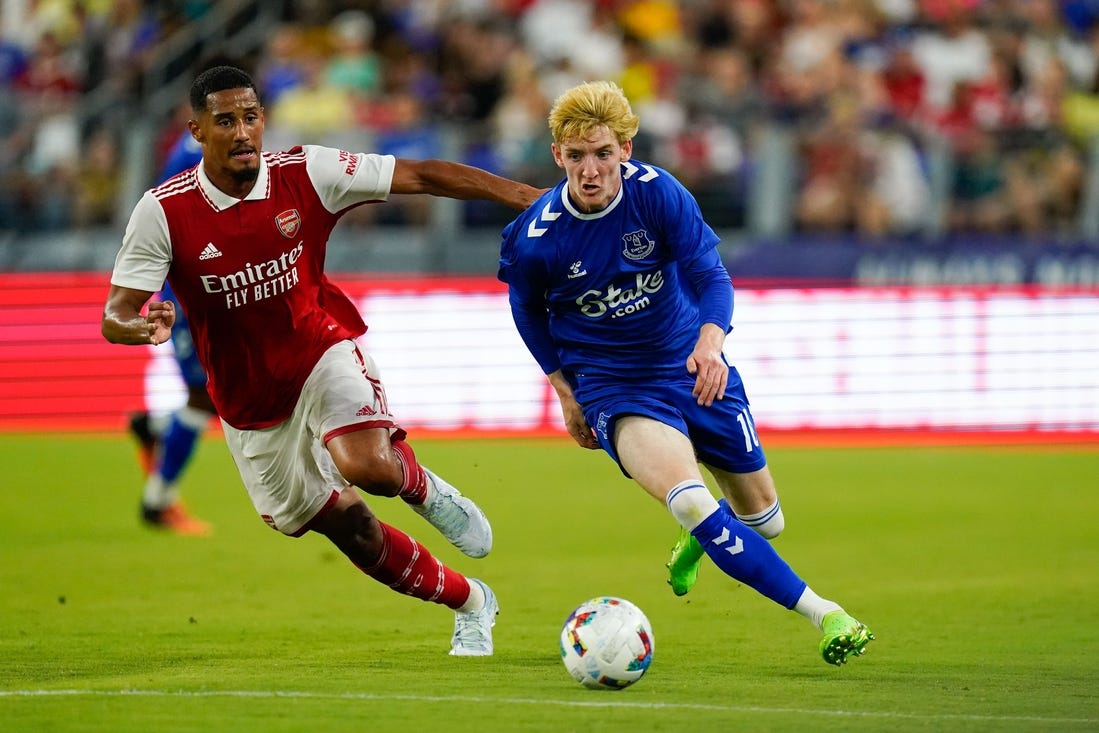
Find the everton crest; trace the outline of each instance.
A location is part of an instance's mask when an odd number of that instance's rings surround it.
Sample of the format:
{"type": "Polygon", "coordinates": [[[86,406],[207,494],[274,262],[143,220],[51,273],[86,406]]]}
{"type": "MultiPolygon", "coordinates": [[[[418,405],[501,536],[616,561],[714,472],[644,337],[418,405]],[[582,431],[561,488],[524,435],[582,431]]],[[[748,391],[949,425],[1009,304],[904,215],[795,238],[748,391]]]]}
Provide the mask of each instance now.
{"type": "Polygon", "coordinates": [[[655,247],[655,243],[649,236],[645,230],[640,230],[623,235],[624,247],[623,254],[627,259],[634,260],[639,260],[643,259],[652,253],[655,247]]]}
{"type": "Polygon", "coordinates": [[[275,220],[277,226],[282,235],[288,238],[293,238],[300,228],[301,222],[301,218],[297,209],[290,209],[276,215],[275,220]]]}

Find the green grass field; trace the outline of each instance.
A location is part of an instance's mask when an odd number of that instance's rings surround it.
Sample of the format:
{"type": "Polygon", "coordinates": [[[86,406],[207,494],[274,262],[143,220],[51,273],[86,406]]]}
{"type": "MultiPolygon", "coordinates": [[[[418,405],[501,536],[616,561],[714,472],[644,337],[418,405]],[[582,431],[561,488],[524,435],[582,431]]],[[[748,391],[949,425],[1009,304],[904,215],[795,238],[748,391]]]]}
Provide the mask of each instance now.
{"type": "Polygon", "coordinates": [[[233,731],[714,731],[1099,731],[1099,450],[1081,448],[972,448],[770,449],[788,525],[776,548],[821,595],[834,598],[872,626],[878,637],[867,655],[840,669],[825,665],[816,654],[817,633],[807,622],[705,566],[695,591],[676,599],[665,584],[663,566],[676,531],[668,513],[624,479],[602,454],[585,452],[564,441],[415,441],[421,459],[481,502],[495,525],[495,551],[480,562],[462,557],[397,500],[371,500],[377,514],[414,534],[453,567],[491,583],[502,603],[493,658],[455,659],[447,655],[453,616],[445,609],[395,594],[361,574],[317,535],[292,541],[270,530],[255,516],[220,438],[206,439],[183,490],[193,511],[217,526],[211,539],[180,538],[150,531],[136,521],[140,477],[130,444],[121,437],[0,436],[3,489],[0,493],[0,728],[7,733],[62,731],[233,731]],[[654,624],[654,663],[642,682],[622,692],[587,691],[569,679],[558,658],[557,633],[568,612],[583,599],[616,594],[638,603],[654,624]]]}

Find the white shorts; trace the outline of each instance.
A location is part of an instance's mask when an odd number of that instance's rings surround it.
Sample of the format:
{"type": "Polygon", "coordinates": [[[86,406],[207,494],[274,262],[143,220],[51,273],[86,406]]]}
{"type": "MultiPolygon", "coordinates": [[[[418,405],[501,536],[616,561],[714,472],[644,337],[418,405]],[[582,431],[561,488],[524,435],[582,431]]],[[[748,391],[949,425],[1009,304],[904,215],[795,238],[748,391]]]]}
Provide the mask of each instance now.
{"type": "Polygon", "coordinates": [[[276,426],[258,430],[239,430],[222,421],[227,445],[255,508],[269,526],[291,536],[303,535],[309,522],[331,503],[348,484],[339,473],[324,443],[340,434],[370,428],[386,428],[392,433],[400,431],[390,412],[375,361],[352,341],[343,341],[329,348],[314,367],[289,418],[276,426]]]}

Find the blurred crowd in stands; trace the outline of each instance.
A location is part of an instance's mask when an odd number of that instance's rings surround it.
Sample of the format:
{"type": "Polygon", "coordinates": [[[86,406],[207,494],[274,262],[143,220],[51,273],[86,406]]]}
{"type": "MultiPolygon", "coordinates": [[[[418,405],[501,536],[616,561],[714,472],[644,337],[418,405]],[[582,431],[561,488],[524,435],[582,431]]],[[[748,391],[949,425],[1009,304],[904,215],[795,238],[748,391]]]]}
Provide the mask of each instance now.
{"type": "MultiPolygon", "coordinates": [[[[288,1],[258,47],[212,49],[252,71],[267,109],[269,150],[309,141],[411,157],[452,157],[543,186],[559,179],[549,154],[545,115],[555,95],[582,79],[612,78],[624,88],[643,120],[634,156],[670,169],[693,191],[715,228],[743,228],[752,191],[786,202],[794,231],[839,233],[895,240],[926,229],[933,218],[943,231],[1071,238],[1078,235],[1099,127],[1099,0],[428,0],[358,2],[288,1]],[[760,187],[767,165],[783,171],[778,186],[760,187]]],[[[116,226],[126,137],[138,122],[156,121],[152,171],[176,140],[189,114],[181,93],[179,109],[144,109],[142,78],[174,34],[185,33],[220,3],[197,0],[4,0],[0,48],[0,230],[29,232],[71,227],[116,226]],[[112,89],[125,113],[93,121],[80,116],[85,94],[112,89]]],[[[417,224],[425,220],[422,202],[409,201],[363,213],[360,224],[417,224]]],[[[498,224],[501,211],[467,209],[467,224],[498,224]]]]}

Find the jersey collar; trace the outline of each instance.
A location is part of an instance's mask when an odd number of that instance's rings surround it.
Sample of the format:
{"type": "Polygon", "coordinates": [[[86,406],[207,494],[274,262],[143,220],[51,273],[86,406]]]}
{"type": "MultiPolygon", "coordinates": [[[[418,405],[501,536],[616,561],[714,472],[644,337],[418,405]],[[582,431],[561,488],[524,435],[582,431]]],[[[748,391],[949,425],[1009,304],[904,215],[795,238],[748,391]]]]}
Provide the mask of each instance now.
{"type": "Polygon", "coordinates": [[[223,192],[212,183],[205,172],[204,165],[200,163],[197,168],[197,177],[199,185],[206,199],[216,210],[221,211],[229,208],[244,200],[262,200],[267,198],[269,194],[269,172],[266,154],[261,153],[260,158],[258,175],[254,186],[244,199],[237,199],[223,192]]]}
{"type": "Polygon", "coordinates": [[[592,213],[586,213],[578,209],[571,201],[568,194],[568,179],[562,184],[561,195],[561,201],[566,210],[574,217],[583,220],[593,220],[598,219],[608,214],[617,207],[623,198],[625,185],[624,180],[620,181],[620,185],[619,190],[613,200],[602,210],[592,213]]]}

